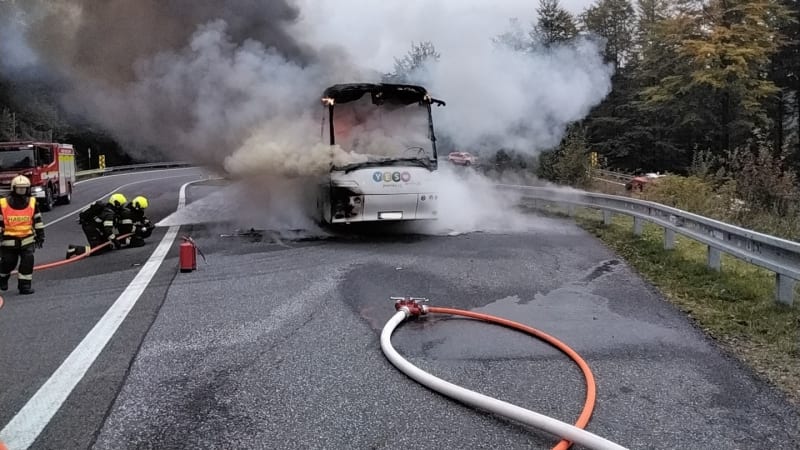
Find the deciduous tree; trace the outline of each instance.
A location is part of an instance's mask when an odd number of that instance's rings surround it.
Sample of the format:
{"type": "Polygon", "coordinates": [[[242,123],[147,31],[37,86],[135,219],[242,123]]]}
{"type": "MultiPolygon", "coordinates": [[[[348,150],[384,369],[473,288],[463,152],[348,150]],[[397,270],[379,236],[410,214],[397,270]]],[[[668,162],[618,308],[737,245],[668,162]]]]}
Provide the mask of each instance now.
{"type": "Polygon", "coordinates": [[[387,81],[401,83],[410,82],[410,77],[412,77],[414,72],[420,69],[427,63],[433,61],[438,61],[441,56],[436,50],[434,44],[429,41],[423,41],[418,44],[412,43],[412,47],[404,57],[400,58],[395,58],[394,71],[383,78],[387,81]]]}

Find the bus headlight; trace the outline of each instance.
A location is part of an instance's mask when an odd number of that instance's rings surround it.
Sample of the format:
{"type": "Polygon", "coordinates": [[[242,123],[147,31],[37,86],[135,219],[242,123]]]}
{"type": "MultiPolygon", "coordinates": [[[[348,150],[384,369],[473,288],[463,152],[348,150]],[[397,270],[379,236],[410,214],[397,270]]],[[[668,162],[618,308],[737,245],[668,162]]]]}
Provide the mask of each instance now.
{"type": "Polygon", "coordinates": [[[363,196],[351,196],[350,198],[349,213],[348,217],[352,217],[360,215],[363,212],[364,200],[363,196]]]}
{"type": "Polygon", "coordinates": [[[335,219],[349,219],[360,215],[363,210],[364,196],[348,188],[338,186],[333,188],[332,192],[331,203],[333,209],[332,214],[335,219]]]}

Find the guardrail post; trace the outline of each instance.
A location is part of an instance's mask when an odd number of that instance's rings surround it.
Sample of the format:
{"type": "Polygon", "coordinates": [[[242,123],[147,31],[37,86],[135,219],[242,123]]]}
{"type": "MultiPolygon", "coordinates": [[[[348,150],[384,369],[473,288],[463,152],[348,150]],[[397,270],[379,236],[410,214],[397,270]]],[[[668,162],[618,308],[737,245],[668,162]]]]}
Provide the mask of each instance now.
{"type": "Polygon", "coordinates": [[[711,246],[708,246],[708,267],[715,270],[720,271],[721,269],[721,251],[711,246]]]}
{"type": "Polygon", "coordinates": [[[785,275],[776,273],[776,301],[787,306],[791,306],[793,302],[795,286],[797,281],[785,275]]]}
{"type": "Polygon", "coordinates": [[[675,234],[674,230],[665,227],[664,236],[664,249],[671,250],[675,248],[675,234]]]}
{"type": "Polygon", "coordinates": [[[634,217],[633,224],[633,231],[634,235],[639,236],[641,236],[643,232],[643,221],[642,219],[638,217],[634,217]]]}
{"type": "Polygon", "coordinates": [[[604,210],[602,211],[603,215],[603,221],[604,225],[611,225],[613,216],[611,211],[604,210]]]}
{"type": "Polygon", "coordinates": [[[576,213],[576,209],[575,205],[570,204],[567,208],[567,212],[570,217],[574,217],[576,213]]]}

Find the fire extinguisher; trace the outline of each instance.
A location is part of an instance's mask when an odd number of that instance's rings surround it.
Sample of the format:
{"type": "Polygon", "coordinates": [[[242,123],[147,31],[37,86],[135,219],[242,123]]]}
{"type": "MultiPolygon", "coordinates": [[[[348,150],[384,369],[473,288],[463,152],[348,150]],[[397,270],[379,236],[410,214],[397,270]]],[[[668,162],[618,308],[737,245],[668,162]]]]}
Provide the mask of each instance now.
{"type": "Polygon", "coordinates": [[[180,245],[179,254],[179,264],[180,272],[190,272],[196,270],[197,266],[197,246],[191,237],[183,236],[183,241],[180,245]]]}

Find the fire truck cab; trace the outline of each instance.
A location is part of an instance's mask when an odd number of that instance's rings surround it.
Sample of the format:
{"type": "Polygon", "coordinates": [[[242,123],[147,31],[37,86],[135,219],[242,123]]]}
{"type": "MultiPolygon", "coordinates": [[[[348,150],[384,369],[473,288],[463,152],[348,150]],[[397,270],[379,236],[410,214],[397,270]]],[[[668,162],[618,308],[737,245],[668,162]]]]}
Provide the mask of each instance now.
{"type": "Polygon", "coordinates": [[[0,194],[5,195],[9,193],[11,180],[18,175],[24,175],[31,180],[31,192],[39,201],[39,206],[42,211],[50,211],[56,203],[70,204],[75,178],[76,169],[75,162],[75,151],[72,145],[55,143],[25,142],[5,142],[0,144],[0,194]]]}

